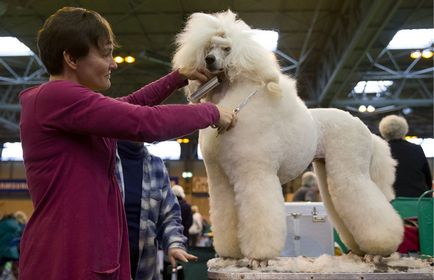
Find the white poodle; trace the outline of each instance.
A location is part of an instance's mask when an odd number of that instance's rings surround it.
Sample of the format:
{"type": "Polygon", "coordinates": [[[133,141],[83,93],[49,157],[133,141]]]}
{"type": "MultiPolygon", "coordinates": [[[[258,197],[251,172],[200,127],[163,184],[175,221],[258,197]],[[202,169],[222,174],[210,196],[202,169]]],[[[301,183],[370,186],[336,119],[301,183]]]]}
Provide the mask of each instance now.
{"type": "MultiPolygon", "coordinates": [[[[193,13],[189,19],[184,30],[177,37],[177,51],[173,59],[173,68],[206,69],[219,77],[221,83],[201,101],[209,101],[227,108],[240,108],[236,127],[220,136],[215,129],[209,128],[200,131],[200,147],[203,154],[208,176],[210,196],[210,211],[213,228],[215,249],[221,257],[240,258],[244,256],[250,259],[250,265],[254,267],[266,265],[268,259],[279,256],[286,239],[286,217],[281,185],[297,177],[313,161],[320,182],[320,191],[330,218],[345,244],[356,254],[370,254],[389,255],[397,249],[403,238],[403,225],[401,219],[388,202],[395,197],[391,186],[394,180],[395,162],[391,157],[387,143],[371,133],[360,120],[343,111],[335,109],[308,109],[298,96],[295,80],[282,74],[272,52],[266,50],[252,38],[252,30],[231,11],[214,14],[193,13]]],[[[191,80],[187,94],[193,92],[199,85],[191,80]]]]}

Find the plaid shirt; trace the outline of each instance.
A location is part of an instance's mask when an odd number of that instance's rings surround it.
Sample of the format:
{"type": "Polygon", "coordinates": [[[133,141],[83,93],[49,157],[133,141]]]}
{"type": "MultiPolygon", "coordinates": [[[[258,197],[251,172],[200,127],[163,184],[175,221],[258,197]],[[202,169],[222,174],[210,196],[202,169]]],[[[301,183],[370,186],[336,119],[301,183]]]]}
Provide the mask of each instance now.
{"type": "MultiPolygon", "coordinates": [[[[159,279],[156,262],[157,258],[157,252],[159,243],[167,254],[169,248],[177,247],[186,250],[186,245],[187,239],[183,234],[183,227],[181,223],[181,216],[180,207],[176,197],[171,190],[168,173],[163,161],[158,157],[151,155],[145,147],[142,189],[140,221],[139,246],[139,261],[135,279],[140,280],[147,279],[152,280],[159,279]]],[[[123,197],[124,195],[124,187],[122,165],[117,154],[116,171],[116,175],[121,191],[123,197]]]]}

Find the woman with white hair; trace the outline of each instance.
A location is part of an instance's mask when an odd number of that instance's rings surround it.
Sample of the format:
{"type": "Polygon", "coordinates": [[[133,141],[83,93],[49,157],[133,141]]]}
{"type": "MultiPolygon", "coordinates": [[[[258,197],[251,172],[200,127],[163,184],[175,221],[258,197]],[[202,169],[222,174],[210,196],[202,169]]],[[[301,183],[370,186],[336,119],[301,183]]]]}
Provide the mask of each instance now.
{"type": "Polygon", "coordinates": [[[390,115],[385,117],[380,121],[379,128],[381,136],[388,142],[391,150],[392,157],[397,161],[396,178],[394,186],[396,197],[418,197],[426,191],[431,189],[432,181],[432,177],[429,164],[421,147],[420,146],[409,142],[404,139],[408,132],[409,127],[405,118],[395,115],[390,115]]]}

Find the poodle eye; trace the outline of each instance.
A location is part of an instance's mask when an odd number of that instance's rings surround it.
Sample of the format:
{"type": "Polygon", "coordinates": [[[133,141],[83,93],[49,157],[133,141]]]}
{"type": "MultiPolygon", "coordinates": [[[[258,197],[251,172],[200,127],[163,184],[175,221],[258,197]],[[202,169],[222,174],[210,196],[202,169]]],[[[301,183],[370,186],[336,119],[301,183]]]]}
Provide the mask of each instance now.
{"type": "Polygon", "coordinates": [[[231,47],[224,47],[223,49],[225,52],[229,52],[231,49],[231,47]]]}

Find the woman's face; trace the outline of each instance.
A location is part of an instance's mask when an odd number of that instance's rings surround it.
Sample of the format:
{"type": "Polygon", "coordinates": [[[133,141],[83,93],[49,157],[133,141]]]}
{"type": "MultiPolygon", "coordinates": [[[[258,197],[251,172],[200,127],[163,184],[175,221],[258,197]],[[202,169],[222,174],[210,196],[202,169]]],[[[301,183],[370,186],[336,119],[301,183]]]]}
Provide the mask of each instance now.
{"type": "Polygon", "coordinates": [[[117,64],[115,63],[112,55],[113,49],[112,44],[107,44],[100,49],[93,46],[90,47],[89,52],[87,56],[77,59],[77,74],[78,82],[83,85],[95,91],[100,90],[105,90],[111,87],[111,82],[110,80],[111,76],[111,72],[117,68],[117,64]]]}

